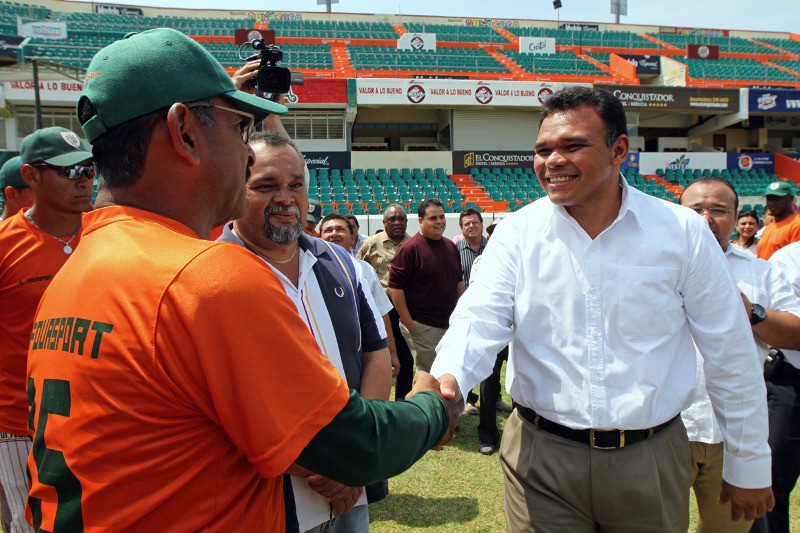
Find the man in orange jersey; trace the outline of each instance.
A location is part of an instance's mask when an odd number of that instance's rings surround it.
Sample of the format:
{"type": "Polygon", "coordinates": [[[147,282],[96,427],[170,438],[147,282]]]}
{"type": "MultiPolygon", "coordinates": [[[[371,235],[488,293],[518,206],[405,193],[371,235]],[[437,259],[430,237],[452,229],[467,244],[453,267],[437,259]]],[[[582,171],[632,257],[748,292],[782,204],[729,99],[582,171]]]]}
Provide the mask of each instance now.
{"type": "Polygon", "coordinates": [[[33,449],[28,463],[32,481],[28,509],[34,527],[45,530],[238,531],[284,531],[283,474],[292,463],[353,487],[400,473],[432,447],[449,439],[455,419],[430,375],[419,374],[412,399],[397,403],[364,400],[352,392],[320,351],[276,277],[259,258],[242,247],[206,240],[213,228],[242,215],[245,207],[245,184],[254,155],[247,142],[252,124],[270,113],[285,113],[285,107],[237,90],[220,64],[201,46],[176,30],[158,29],[135,34],[105,47],[90,61],[77,112],[93,151],[101,184],[94,211],[85,216],[81,247],[53,280],[37,311],[28,356],[28,391],[33,449]]]}
{"type": "Polygon", "coordinates": [[[82,212],[89,210],[94,173],[91,163],[91,153],[86,150],[75,133],[64,128],[52,127],[36,131],[24,139],[21,146],[21,166],[15,165],[16,173],[24,177],[24,184],[32,190],[33,201],[28,210],[21,209],[0,224],[0,308],[0,480],[5,498],[2,506],[4,531],[29,531],[24,516],[28,487],[25,467],[31,443],[28,433],[28,404],[26,392],[26,365],[28,346],[36,309],[47,286],[78,244],[82,212]]]}
{"type": "Polygon", "coordinates": [[[24,207],[30,207],[33,203],[33,193],[30,187],[23,179],[21,173],[21,161],[19,156],[14,156],[5,162],[0,170],[0,194],[4,200],[2,212],[0,216],[1,221],[16,213],[24,207]]]}
{"type": "Polygon", "coordinates": [[[774,218],[774,222],[765,226],[757,246],[757,256],[767,261],[775,251],[787,245],[800,240],[800,214],[796,213],[794,208],[795,200],[795,193],[793,188],[788,182],[780,181],[775,181],[766,188],[764,193],[767,209],[774,218]]]}

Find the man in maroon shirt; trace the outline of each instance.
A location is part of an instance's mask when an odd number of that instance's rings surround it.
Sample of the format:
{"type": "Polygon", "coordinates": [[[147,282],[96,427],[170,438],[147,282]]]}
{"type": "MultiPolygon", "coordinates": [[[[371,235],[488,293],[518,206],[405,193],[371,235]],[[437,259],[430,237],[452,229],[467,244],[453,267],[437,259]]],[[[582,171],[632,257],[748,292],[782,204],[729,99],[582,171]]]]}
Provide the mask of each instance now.
{"type": "Polygon", "coordinates": [[[412,350],[418,370],[429,371],[436,355],[435,348],[449,326],[449,318],[459,297],[465,290],[459,253],[455,244],[443,236],[446,225],[443,204],[437,199],[427,199],[420,203],[418,211],[420,231],[401,246],[391,263],[389,282],[390,296],[399,315],[401,332],[412,350]]]}

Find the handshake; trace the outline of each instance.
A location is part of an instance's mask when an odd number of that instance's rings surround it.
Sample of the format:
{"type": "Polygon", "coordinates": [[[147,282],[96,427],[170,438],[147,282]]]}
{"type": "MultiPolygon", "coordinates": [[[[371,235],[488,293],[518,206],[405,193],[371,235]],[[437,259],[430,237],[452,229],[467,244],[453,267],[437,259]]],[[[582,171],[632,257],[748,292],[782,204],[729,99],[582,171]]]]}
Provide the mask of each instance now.
{"type": "Polygon", "coordinates": [[[448,408],[449,416],[449,422],[447,430],[442,439],[433,449],[439,451],[452,439],[457,426],[457,420],[464,408],[464,404],[462,395],[455,377],[450,374],[444,374],[438,380],[428,373],[424,371],[418,371],[414,378],[412,390],[405,396],[408,398],[419,392],[428,391],[433,392],[440,396],[445,402],[448,408]]]}

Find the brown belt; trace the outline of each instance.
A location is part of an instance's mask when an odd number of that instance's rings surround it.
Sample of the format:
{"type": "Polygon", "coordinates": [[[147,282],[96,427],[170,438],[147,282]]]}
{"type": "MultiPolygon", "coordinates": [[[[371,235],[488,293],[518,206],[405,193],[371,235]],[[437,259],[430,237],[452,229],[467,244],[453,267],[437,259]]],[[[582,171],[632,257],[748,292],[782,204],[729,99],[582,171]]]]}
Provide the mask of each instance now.
{"type": "Polygon", "coordinates": [[[642,441],[652,436],[667,427],[679,418],[679,414],[662,424],[647,429],[633,430],[607,430],[585,429],[573,429],[551,421],[538,415],[531,409],[515,403],[515,408],[524,419],[533,424],[539,429],[570,440],[586,444],[593,448],[607,450],[622,448],[642,441]]]}

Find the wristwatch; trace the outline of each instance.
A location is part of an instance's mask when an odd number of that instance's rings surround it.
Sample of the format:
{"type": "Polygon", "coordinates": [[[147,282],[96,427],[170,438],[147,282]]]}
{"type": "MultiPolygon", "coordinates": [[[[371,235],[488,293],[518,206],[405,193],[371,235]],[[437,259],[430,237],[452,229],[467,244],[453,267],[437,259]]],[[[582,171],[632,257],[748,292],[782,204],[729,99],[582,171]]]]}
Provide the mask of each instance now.
{"type": "Polygon", "coordinates": [[[751,306],[751,312],[750,323],[752,327],[760,323],[766,319],[766,311],[763,306],[754,302],[751,306]]]}

